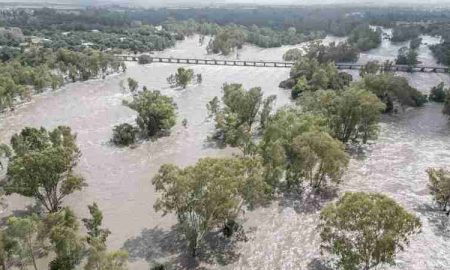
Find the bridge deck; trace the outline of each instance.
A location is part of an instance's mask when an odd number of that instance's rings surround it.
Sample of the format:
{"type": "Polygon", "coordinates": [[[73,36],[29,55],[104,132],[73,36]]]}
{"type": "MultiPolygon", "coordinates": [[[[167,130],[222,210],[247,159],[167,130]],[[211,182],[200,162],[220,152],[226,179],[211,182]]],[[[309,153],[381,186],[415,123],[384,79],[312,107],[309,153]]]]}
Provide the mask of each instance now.
{"type": "MultiPolygon", "coordinates": [[[[161,63],[182,64],[205,65],[235,66],[262,67],[291,68],[294,64],[294,62],[270,61],[241,60],[211,59],[183,58],[159,57],[153,57],[149,56],[147,60],[151,63],[161,63]]],[[[420,66],[420,65],[411,67],[404,65],[392,65],[389,69],[390,71],[411,72],[424,72],[445,73],[449,73],[449,67],[420,66]]],[[[347,63],[336,63],[336,68],[344,70],[359,70],[364,66],[363,64],[347,63]]],[[[117,55],[118,58],[124,61],[138,61],[139,57],[138,56],[122,55],[117,55]]]]}

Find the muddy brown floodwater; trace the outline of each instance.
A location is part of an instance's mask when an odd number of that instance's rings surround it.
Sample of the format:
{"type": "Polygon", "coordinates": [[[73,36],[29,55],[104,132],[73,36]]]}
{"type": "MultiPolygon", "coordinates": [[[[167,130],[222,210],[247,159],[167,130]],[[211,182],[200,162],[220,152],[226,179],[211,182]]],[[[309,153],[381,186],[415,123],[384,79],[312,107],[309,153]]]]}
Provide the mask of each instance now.
{"type": "MultiPolygon", "coordinates": [[[[162,164],[171,163],[181,166],[193,164],[201,157],[231,155],[233,149],[216,149],[207,144],[205,139],[213,131],[213,123],[206,120],[207,113],[205,104],[215,96],[220,96],[222,83],[241,83],[246,87],[261,86],[265,95],[277,94],[277,107],[290,103],[290,92],[278,88],[279,82],[288,77],[289,69],[215,66],[191,66],[195,72],[203,74],[203,83],[183,90],[169,88],[165,79],[180,66],[172,64],[155,64],[140,66],[130,63],[126,73],[100,80],[71,84],[56,92],[50,92],[34,97],[32,102],[0,116],[0,142],[8,142],[11,135],[28,126],[52,128],[58,125],[69,125],[78,135],[77,140],[83,155],[77,169],[86,179],[89,185],[86,189],[71,196],[65,201],[81,218],[88,215],[87,205],[96,201],[104,213],[104,225],[112,231],[108,244],[111,249],[126,248],[130,253],[130,269],[139,270],[148,269],[148,262],[175,254],[172,226],[177,222],[172,214],[164,217],[154,211],[153,206],[157,196],[151,183],[151,178],[162,164]],[[121,104],[122,100],[131,96],[118,85],[129,76],[151,89],[159,89],[165,94],[173,97],[178,106],[178,122],[170,136],[151,142],[140,143],[135,149],[113,147],[109,142],[114,124],[134,121],[135,113],[121,104]],[[185,117],[189,121],[186,128],[180,124],[185,117]]],[[[379,139],[368,146],[363,153],[352,160],[339,192],[351,190],[381,192],[394,198],[405,207],[419,216],[423,224],[422,233],[413,239],[409,248],[398,256],[398,264],[384,269],[450,269],[450,233],[447,228],[447,218],[432,210],[431,198],[428,194],[425,169],[431,166],[450,166],[450,126],[447,118],[441,114],[441,105],[427,104],[423,108],[411,109],[401,114],[383,117],[379,139]]],[[[257,209],[245,214],[245,226],[249,240],[245,242],[239,242],[234,251],[238,256],[226,259],[226,264],[205,265],[213,269],[324,269],[321,262],[318,234],[316,228],[320,203],[302,203],[307,199],[287,198],[275,202],[269,207],[257,209]]],[[[177,44],[174,48],[157,54],[167,56],[185,56],[198,57],[205,56],[205,46],[199,46],[197,36],[177,44]]],[[[240,59],[279,60],[286,50],[296,46],[288,46],[272,49],[261,49],[247,45],[239,54],[240,59]]],[[[441,81],[449,83],[450,79],[446,74],[404,74],[413,85],[425,93],[441,81]]],[[[362,60],[393,58],[397,55],[398,46],[385,41],[382,47],[362,55],[362,60]]],[[[22,210],[33,201],[18,196],[9,196],[7,200],[8,206],[1,216],[22,210]]],[[[429,51],[424,45],[420,50],[420,57],[424,63],[434,63],[429,51]]],[[[425,37],[428,42],[439,42],[437,38],[425,37]]],[[[337,39],[330,37],[326,41],[332,41],[337,39]]],[[[47,265],[44,259],[40,265],[47,265]]]]}

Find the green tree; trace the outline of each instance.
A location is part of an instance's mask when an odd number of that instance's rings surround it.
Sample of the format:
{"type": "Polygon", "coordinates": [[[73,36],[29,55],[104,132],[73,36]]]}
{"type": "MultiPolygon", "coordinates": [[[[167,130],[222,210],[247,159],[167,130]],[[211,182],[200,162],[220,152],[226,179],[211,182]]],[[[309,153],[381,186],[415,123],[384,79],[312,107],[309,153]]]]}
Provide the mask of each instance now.
{"type": "Polygon", "coordinates": [[[411,49],[407,47],[403,47],[399,49],[398,54],[396,61],[396,64],[399,65],[404,65],[413,66],[417,65],[418,61],[417,59],[418,55],[417,51],[413,49],[411,49]]]}
{"type": "Polygon", "coordinates": [[[245,32],[237,27],[229,26],[231,27],[225,27],[224,29],[220,29],[214,38],[210,42],[208,45],[207,50],[210,53],[221,53],[224,55],[228,55],[236,49],[241,49],[247,37],[245,32]]]}
{"type": "Polygon", "coordinates": [[[189,243],[189,249],[192,255],[196,256],[206,233],[219,226],[223,226],[227,221],[235,219],[243,206],[247,205],[251,206],[261,201],[265,200],[267,187],[264,180],[262,167],[258,159],[240,158],[206,158],[198,161],[196,165],[182,169],[172,165],[163,165],[152,181],[157,191],[161,193],[161,197],[157,201],[154,206],[157,211],[161,211],[165,214],[172,212],[176,214],[180,231],[189,243]]]}
{"type": "Polygon", "coordinates": [[[152,137],[161,132],[167,132],[176,124],[176,104],[174,103],[172,98],[161,94],[160,91],[150,91],[142,91],[133,96],[132,102],[124,101],[124,105],[137,112],[138,116],[136,122],[144,136],[152,137]]]}
{"type": "Polygon", "coordinates": [[[125,124],[121,124],[114,127],[113,132],[112,142],[116,145],[121,145],[126,146],[132,144],[136,142],[136,136],[138,132],[137,128],[127,123],[123,123],[125,124]]]}
{"type": "Polygon", "coordinates": [[[127,80],[128,84],[128,89],[129,87],[130,92],[135,92],[138,88],[138,82],[132,78],[128,78],[127,80]]]}
{"type": "Polygon", "coordinates": [[[447,216],[450,212],[447,207],[450,201],[450,172],[443,169],[437,169],[431,168],[426,171],[429,177],[429,182],[428,187],[433,198],[433,199],[443,211],[447,211],[447,216]]]}
{"type": "Polygon", "coordinates": [[[432,101],[436,102],[441,103],[445,102],[446,97],[450,91],[450,90],[445,88],[445,85],[442,81],[441,83],[431,89],[429,97],[429,100],[432,101]]]}
{"type": "Polygon", "coordinates": [[[46,234],[49,238],[52,249],[56,256],[49,264],[49,270],[71,270],[76,268],[76,266],[80,264],[84,256],[85,246],[85,240],[79,233],[79,223],[73,211],[68,208],[65,208],[56,213],[52,213],[43,220],[44,224],[47,229],[46,234]]]}
{"type": "Polygon", "coordinates": [[[8,246],[9,255],[14,263],[22,269],[31,264],[35,270],[38,270],[37,261],[39,255],[45,252],[43,239],[39,235],[41,228],[41,223],[37,215],[32,215],[24,218],[10,217],[7,222],[5,231],[4,232],[5,242],[8,246]]]}
{"type": "Polygon", "coordinates": [[[182,87],[184,90],[187,86],[187,85],[191,83],[194,77],[194,71],[191,69],[186,69],[182,67],[178,68],[176,73],[167,78],[168,83],[173,87],[182,87]]]}
{"type": "Polygon", "coordinates": [[[376,74],[380,71],[381,67],[378,61],[369,61],[363,66],[362,67],[360,71],[360,76],[363,77],[367,74],[376,74]]]}
{"type": "Polygon", "coordinates": [[[360,142],[364,144],[370,139],[376,138],[379,118],[385,107],[383,103],[373,94],[366,90],[355,87],[351,87],[341,92],[329,91],[319,91],[303,96],[300,102],[304,110],[318,113],[322,115],[327,119],[329,128],[333,137],[334,137],[345,143],[352,141],[355,142],[360,142]]]}
{"type": "Polygon", "coordinates": [[[390,112],[395,111],[394,103],[398,103],[403,106],[409,106],[418,107],[423,105],[426,101],[425,96],[418,90],[410,86],[407,79],[402,77],[397,76],[391,73],[376,74],[367,74],[362,80],[356,83],[360,88],[369,90],[380,98],[386,105],[386,112],[390,112]]]}
{"type": "Polygon", "coordinates": [[[57,212],[60,208],[63,199],[72,193],[80,190],[86,185],[84,179],[80,176],[75,174],[73,171],[81,154],[75,142],[76,138],[69,127],[60,126],[49,132],[43,128],[39,130],[34,128],[24,128],[20,134],[16,134],[12,137],[11,142],[15,155],[11,158],[7,172],[7,182],[5,188],[7,194],[16,193],[28,197],[33,197],[44,206],[47,211],[52,212],[57,212]]]}
{"type": "Polygon", "coordinates": [[[344,172],[347,167],[349,161],[349,157],[345,150],[344,145],[339,141],[333,138],[327,132],[307,132],[295,137],[292,143],[292,148],[294,156],[296,156],[299,164],[297,168],[304,179],[309,182],[312,187],[316,190],[320,190],[325,183],[328,181],[339,183],[344,172]]]}
{"type": "Polygon", "coordinates": [[[295,99],[299,97],[304,92],[311,90],[311,88],[308,83],[307,79],[304,77],[302,77],[298,79],[296,84],[293,88],[291,92],[291,95],[292,99],[295,99]]]}
{"type": "Polygon", "coordinates": [[[282,179],[286,179],[287,188],[299,184],[302,180],[302,170],[301,166],[303,156],[299,156],[294,149],[293,140],[306,132],[317,132],[326,130],[326,120],[319,116],[309,113],[302,113],[298,108],[286,108],[277,111],[268,123],[259,146],[264,165],[267,169],[267,180],[273,188],[277,187],[282,179]]]}
{"type": "Polygon", "coordinates": [[[128,254],[123,251],[107,252],[106,242],[107,238],[110,234],[110,231],[101,227],[103,219],[103,215],[96,203],[88,206],[91,217],[83,219],[83,222],[88,232],[87,243],[88,241],[89,247],[87,254],[87,262],[84,269],[87,270],[127,270],[127,262],[128,254]]]}
{"type": "Polygon", "coordinates": [[[303,55],[302,50],[298,49],[299,48],[295,48],[293,49],[289,49],[283,56],[283,60],[286,61],[296,61],[300,59],[303,55]]]}
{"type": "Polygon", "coordinates": [[[381,28],[373,29],[368,25],[362,25],[353,29],[348,38],[348,42],[353,46],[363,51],[367,51],[371,49],[377,48],[382,42],[382,33],[381,28]]]}
{"type": "Polygon", "coordinates": [[[8,240],[6,236],[5,231],[1,230],[0,233],[0,266],[2,270],[7,270],[10,258],[12,254],[11,253],[12,243],[8,240]]]}
{"type": "Polygon", "coordinates": [[[224,94],[222,98],[223,107],[219,103],[219,99],[216,97],[207,104],[210,116],[214,116],[216,124],[216,131],[212,138],[222,144],[241,148],[245,154],[250,154],[254,146],[252,139],[254,125],[257,121],[259,116],[260,123],[266,123],[271,110],[273,102],[275,101],[275,96],[270,96],[263,100],[263,92],[260,87],[253,88],[247,91],[239,84],[225,84],[223,87],[224,94]],[[260,107],[263,107],[262,112],[260,107]]]}
{"type": "Polygon", "coordinates": [[[412,214],[409,213],[402,207],[393,200],[383,195],[374,193],[359,193],[347,193],[335,203],[328,204],[320,213],[320,223],[319,227],[322,241],[321,250],[327,252],[336,256],[338,267],[345,270],[370,269],[385,263],[394,265],[397,251],[403,250],[408,243],[409,238],[420,231],[421,225],[420,220],[412,214]]]}
{"type": "Polygon", "coordinates": [[[352,80],[352,76],[348,73],[340,72],[333,62],[320,62],[314,57],[304,57],[294,63],[290,73],[290,78],[280,83],[280,87],[285,88],[293,88],[292,93],[291,92],[293,98],[299,97],[301,93],[308,91],[325,90],[330,89],[337,90],[341,90],[348,86],[352,80]]]}

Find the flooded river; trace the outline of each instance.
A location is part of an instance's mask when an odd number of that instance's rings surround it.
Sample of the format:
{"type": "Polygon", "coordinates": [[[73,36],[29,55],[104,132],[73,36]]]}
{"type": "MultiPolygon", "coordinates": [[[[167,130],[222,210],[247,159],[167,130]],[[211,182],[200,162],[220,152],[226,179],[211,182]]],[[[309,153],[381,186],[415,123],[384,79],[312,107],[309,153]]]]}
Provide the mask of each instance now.
{"type": "MultiPolygon", "coordinates": [[[[230,155],[232,150],[212,148],[204,141],[213,129],[213,123],[206,120],[207,113],[205,104],[215,96],[220,96],[222,83],[241,83],[246,87],[261,86],[265,95],[277,94],[277,106],[289,104],[290,92],[278,88],[278,83],[289,76],[289,69],[216,66],[192,66],[195,72],[203,74],[203,83],[183,90],[169,88],[165,79],[179,67],[173,64],[155,64],[140,66],[130,63],[126,73],[100,80],[71,84],[56,92],[51,92],[35,97],[31,103],[21,106],[14,111],[0,116],[0,142],[8,142],[11,135],[28,126],[52,128],[58,125],[69,125],[78,135],[77,140],[83,155],[77,169],[86,179],[89,185],[86,189],[69,197],[66,202],[81,218],[88,215],[87,205],[95,201],[104,213],[104,225],[112,231],[108,244],[111,249],[126,248],[130,253],[130,270],[148,270],[148,263],[161,257],[176,255],[171,228],[176,222],[173,216],[162,217],[152,209],[157,196],[151,183],[151,178],[163,163],[172,163],[183,166],[195,163],[201,157],[230,155]],[[141,143],[136,149],[114,147],[109,142],[114,124],[134,121],[135,113],[121,104],[122,100],[131,96],[118,85],[129,76],[151,89],[159,89],[165,94],[173,97],[178,106],[178,122],[171,135],[154,142],[141,143]],[[180,124],[185,117],[189,121],[186,128],[180,124]]],[[[410,247],[398,257],[398,265],[387,269],[450,269],[450,233],[441,214],[431,210],[431,199],[426,188],[427,178],[425,171],[429,166],[450,166],[450,126],[447,118],[441,114],[441,105],[428,104],[422,108],[409,110],[401,114],[383,117],[379,139],[368,147],[364,154],[352,160],[340,192],[351,190],[382,192],[394,198],[409,210],[418,215],[423,223],[423,232],[412,240],[410,247]]],[[[225,265],[215,264],[206,266],[213,269],[324,269],[320,263],[319,240],[316,229],[318,208],[291,198],[274,202],[272,206],[245,213],[245,226],[249,240],[238,244],[234,250],[237,256],[227,259],[225,265]]],[[[173,48],[157,54],[174,57],[188,54],[193,57],[205,56],[205,45],[199,47],[198,38],[194,37],[179,43],[173,48]]],[[[286,50],[295,46],[270,49],[263,49],[247,46],[238,54],[241,59],[279,60],[286,50]]],[[[425,92],[442,80],[450,84],[450,79],[446,74],[404,74],[414,86],[425,92]]],[[[382,47],[362,55],[360,61],[385,57],[395,58],[398,48],[392,45],[386,46],[386,40],[382,47]]],[[[8,208],[0,215],[5,216],[14,211],[22,209],[32,201],[17,196],[7,198],[8,208]]],[[[434,63],[429,50],[424,46],[420,51],[420,57],[424,63],[434,63]]],[[[429,36],[428,42],[438,42],[429,36]]]]}

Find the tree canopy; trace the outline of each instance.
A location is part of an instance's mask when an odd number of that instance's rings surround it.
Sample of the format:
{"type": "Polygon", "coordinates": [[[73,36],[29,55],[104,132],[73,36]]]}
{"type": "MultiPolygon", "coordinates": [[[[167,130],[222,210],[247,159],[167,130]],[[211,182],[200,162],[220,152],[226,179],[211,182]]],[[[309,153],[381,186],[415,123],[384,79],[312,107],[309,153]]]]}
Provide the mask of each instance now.
{"type": "Polygon", "coordinates": [[[194,77],[194,73],[193,69],[186,69],[182,67],[178,68],[176,73],[167,78],[168,83],[173,87],[182,87],[184,90],[187,86],[187,85],[191,83],[194,77]]]}
{"type": "Polygon", "coordinates": [[[321,210],[319,223],[320,235],[322,240],[321,249],[335,256],[337,261],[337,267],[341,269],[350,270],[362,269],[367,270],[376,267],[381,264],[387,264],[394,265],[397,252],[405,249],[409,242],[410,237],[419,232],[421,227],[421,222],[417,217],[409,213],[401,206],[391,199],[384,195],[372,193],[363,193],[361,192],[353,193],[348,192],[335,203],[331,203],[321,210]]]}
{"type": "Polygon", "coordinates": [[[371,49],[377,48],[381,43],[382,39],[381,34],[382,32],[380,28],[373,29],[368,25],[362,25],[357,27],[349,34],[348,41],[351,45],[357,48],[362,51],[367,51],[371,49]]]}
{"type": "Polygon", "coordinates": [[[339,92],[321,90],[304,94],[300,100],[300,104],[305,111],[311,111],[323,116],[326,120],[332,136],[344,143],[353,142],[365,143],[370,139],[376,138],[377,134],[379,117],[385,108],[384,104],[373,94],[367,90],[356,87],[351,87],[347,89],[339,92]]]}
{"type": "Polygon", "coordinates": [[[429,182],[428,187],[433,198],[433,199],[442,210],[447,212],[447,216],[450,212],[447,207],[450,202],[450,172],[441,168],[442,169],[438,169],[431,168],[426,171],[429,177],[429,182]]]}
{"type": "Polygon", "coordinates": [[[409,85],[407,79],[390,73],[384,73],[382,74],[371,74],[367,75],[360,81],[356,83],[361,88],[369,90],[381,99],[386,105],[386,112],[391,112],[396,110],[395,103],[405,106],[420,107],[426,102],[426,97],[421,92],[409,85]]]}
{"type": "Polygon", "coordinates": [[[52,212],[57,212],[60,208],[63,199],[68,195],[83,188],[86,184],[83,178],[73,172],[73,168],[76,166],[81,154],[75,142],[76,138],[69,127],[60,126],[51,131],[45,129],[25,128],[19,134],[15,134],[11,139],[11,143],[14,154],[9,161],[7,172],[7,182],[5,188],[8,194],[15,193],[28,197],[33,197],[44,206],[47,211],[52,212]]]}
{"type": "Polygon", "coordinates": [[[193,256],[197,255],[206,233],[219,226],[223,226],[227,221],[235,219],[245,205],[251,206],[265,200],[267,187],[261,166],[257,159],[247,158],[207,158],[199,160],[197,164],[183,169],[173,165],[163,165],[152,181],[157,191],[161,193],[161,197],[157,201],[154,206],[156,210],[166,213],[174,212],[177,216],[179,229],[189,243],[189,250],[193,256]]]}
{"type": "Polygon", "coordinates": [[[270,96],[263,100],[263,94],[261,88],[257,87],[246,90],[239,84],[224,84],[223,88],[222,107],[217,97],[210,101],[207,105],[210,116],[214,117],[216,125],[216,130],[212,138],[221,144],[228,145],[241,148],[245,154],[250,154],[254,149],[254,145],[252,138],[255,124],[260,120],[260,127],[264,127],[272,109],[272,105],[275,100],[275,96],[270,96]]]}
{"type": "Polygon", "coordinates": [[[161,94],[161,92],[156,90],[155,91],[143,90],[134,95],[132,101],[124,101],[124,104],[131,109],[136,111],[138,114],[136,122],[144,136],[148,137],[152,137],[161,133],[162,132],[167,132],[176,124],[176,106],[172,98],[161,94]]]}

